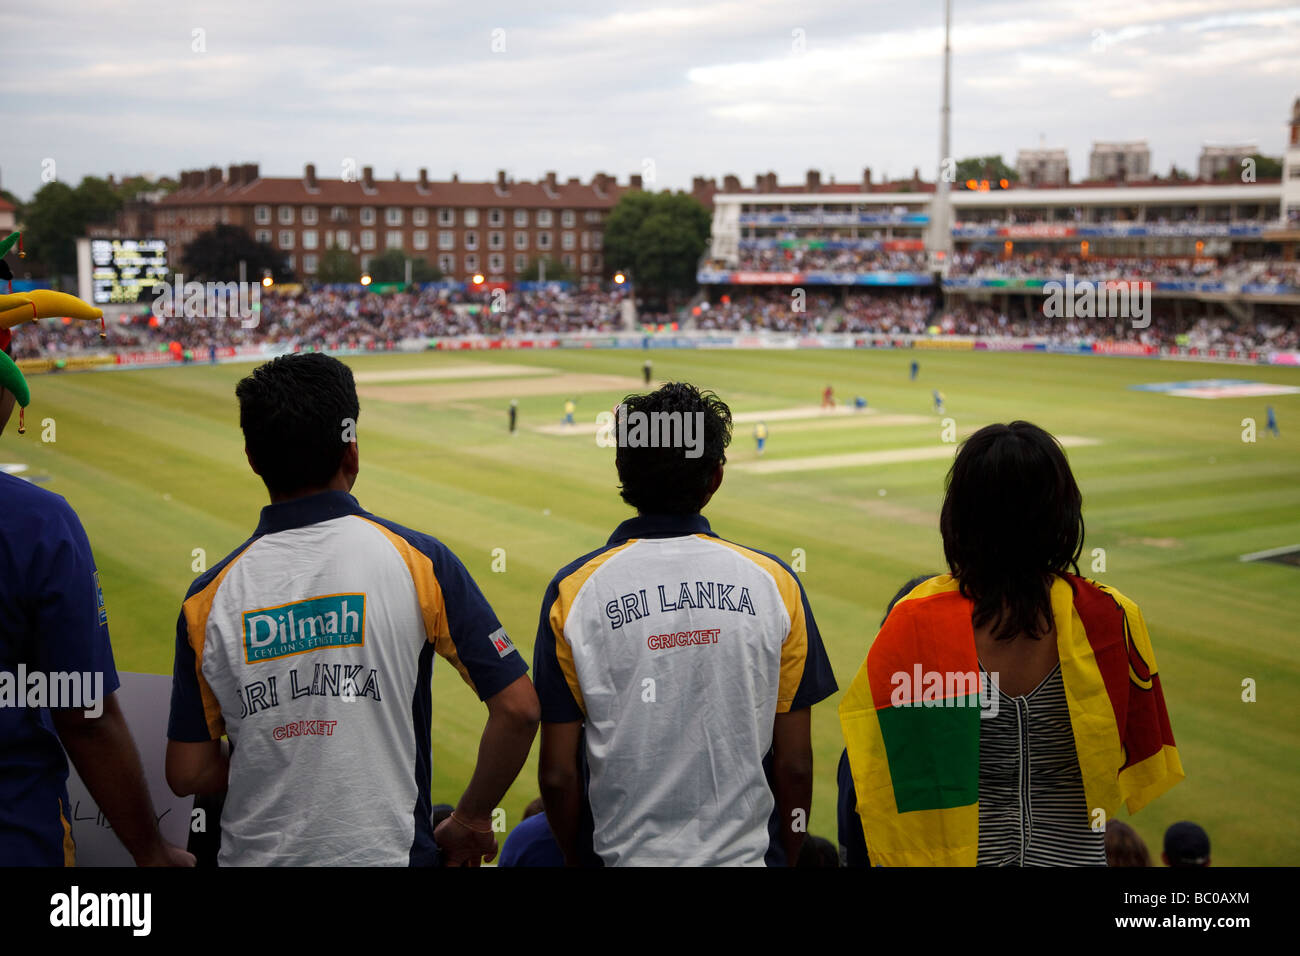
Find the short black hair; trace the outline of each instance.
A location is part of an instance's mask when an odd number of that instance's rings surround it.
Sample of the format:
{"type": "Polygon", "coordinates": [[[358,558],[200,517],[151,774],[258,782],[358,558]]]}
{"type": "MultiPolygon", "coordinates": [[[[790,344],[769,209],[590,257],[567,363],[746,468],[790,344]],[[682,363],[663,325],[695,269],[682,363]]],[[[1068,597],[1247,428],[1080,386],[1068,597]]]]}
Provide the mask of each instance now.
{"type": "Polygon", "coordinates": [[[359,405],[352,370],[341,361],[322,353],[284,354],[260,366],[237,384],[236,394],[240,407],[240,424],[251,461],[272,494],[289,495],[328,484],[338,470],[343,459],[348,418],[354,426],[359,416],[359,405]]]}
{"type": "MultiPolygon", "coordinates": [[[[643,514],[691,515],[699,512],[707,497],[709,483],[718,466],[726,462],[725,451],[731,439],[732,416],[729,407],[712,391],[701,391],[692,384],[678,382],[665,384],[653,393],[626,397],[614,421],[617,431],[616,462],[622,499],[643,514]],[[698,457],[688,457],[686,447],[644,445],[629,448],[623,441],[620,425],[624,414],[678,413],[682,416],[701,416],[689,419],[692,429],[698,421],[702,427],[698,457]]],[[[629,426],[628,437],[634,433],[629,426]]]]}
{"type": "Polygon", "coordinates": [[[991,626],[995,638],[1009,639],[1021,634],[1038,638],[1052,621],[1049,591],[1052,578],[1072,570],[1076,576],[1084,537],[1081,495],[1065,455],[1055,438],[1042,428],[1024,421],[984,426],[964,442],[950,470],[940,520],[945,558],[963,596],[974,602],[973,622],[976,627],[991,626]]]}

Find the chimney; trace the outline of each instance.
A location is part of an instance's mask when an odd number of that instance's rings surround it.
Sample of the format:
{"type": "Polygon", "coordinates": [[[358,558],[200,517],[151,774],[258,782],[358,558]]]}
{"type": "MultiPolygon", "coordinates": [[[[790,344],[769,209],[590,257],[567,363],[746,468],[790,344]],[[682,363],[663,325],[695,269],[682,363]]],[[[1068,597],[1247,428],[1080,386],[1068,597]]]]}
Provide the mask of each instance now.
{"type": "Polygon", "coordinates": [[[239,165],[230,165],[227,170],[227,182],[233,187],[239,187],[242,183],[242,167],[239,165]]]}
{"type": "Polygon", "coordinates": [[[400,171],[395,170],[393,177],[393,182],[400,182],[400,171]]]}
{"type": "Polygon", "coordinates": [[[869,190],[872,184],[872,172],[870,167],[864,168],[863,179],[864,186],[869,190]]]}
{"type": "Polygon", "coordinates": [[[372,166],[365,166],[362,171],[363,175],[363,188],[367,191],[373,191],[375,188],[375,184],[372,166]]]}
{"type": "Polygon", "coordinates": [[[568,177],[567,185],[571,186],[580,185],[581,182],[579,177],[568,177]]]}
{"type": "Polygon", "coordinates": [[[418,180],[418,184],[417,188],[419,192],[424,193],[429,192],[429,181],[427,168],[422,167],[419,169],[418,180]]]}
{"type": "Polygon", "coordinates": [[[920,183],[919,168],[914,167],[912,178],[912,184],[917,187],[920,183]]]}
{"type": "Polygon", "coordinates": [[[499,194],[504,195],[508,193],[506,170],[498,170],[496,178],[496,189],[499,194]]]}
{"type": "Polygon", "coordinates": [[[724,178],[724,191],[728,193],[737,193],[741,191],[742,187],[739,178],[733,174],[727,174],[724,178]]]}
{"type": "Polygon", "coordinates": [[[205,178],[205,186],[211,187],[212,186],[220,185],[223,181],[221,168],[217,166],[212,166],[207,170],[205,178]]]}
{"type": "Polygon", "coordinates": [[[594,191],[598,194],[604,194],[609,181],[607,175],[602,172],[594,173],[592,184],[594,191]]]}
{"type": "Polygon", "coordinates": [[[246,185],[256,181],[259,177],[259,165],[255,164],[243,164],[243,171],[242,182],[246,185]]]}
{"type": "Polygon", "coordinates": [[[545,181],[546,190],[549,192],[555,191],[557,186],[557,177],[555,171],[547,171],[545,181]]]}
{"type": "Polygon", "coordinates": [[[451,183],[459,183],[459,177],[457,172],[453,172],[451,178],[451,183]]]}
{"type": "Polygon", "coordinates": [[[821,181],[820,172],[816,170],[808,170],[806,177],[806,187],[808,192],[816,192],[820,190],[821,181]]]}
{"type": "Polygon", "coordinates": [[[304,178],[306,188],[311,191],[317,190],[319,186],[316,171],[316,166],[310,163],[305,165],[304,178]]]}
{"type": "Polygon", "coordinates": [[[642,178],[641,174],[630,174],[629,179],[629,188],[633,190],[642,190],[642,178]]]}

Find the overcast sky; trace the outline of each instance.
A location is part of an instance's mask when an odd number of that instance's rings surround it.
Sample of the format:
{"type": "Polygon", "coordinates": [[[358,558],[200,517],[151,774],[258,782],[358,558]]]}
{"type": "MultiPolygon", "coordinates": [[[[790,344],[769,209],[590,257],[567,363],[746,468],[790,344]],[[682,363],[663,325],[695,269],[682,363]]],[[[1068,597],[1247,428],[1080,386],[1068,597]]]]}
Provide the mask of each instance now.
{"type": "MultiPolygon", "coordinates": [[[[589,0],[462,2],[225,0],[221,3],[35,0],[7,4],[0,14],[9,94],[0,105],[0,184],[26,200],[42,184],[42,162],[52,159],[57,177],[74,185],[84,174],[175,173],[182,169],[258,161],[264,175],[297,175],[312,161],[321,176],[337,178],[345,160],[411,178],[425,165],[433,178],[491,179],[500,167],[517,179],[615,174],[652,173],[655,187],[689,187],[692,176],[735,173],[750,186],[756,173],[775,169],[782,182],[801,180],[808,169],[856,183],[867,165],[876,174],[933,176],[937,164],[942,52],[943,1],[676,0],[677,6],[589,0]]],[[[1172,162],[1193,170],[1202,143],[1254,142],[1268,155],[1282,155],[1292,103],[1300,93],[1300,7],[1261,0],[954,0],[952,152],[956,157],[1000,153],[1011,163],[1020,147],[1065,146],[1075,178],[1084,178],[1092,140],[1147,138],[1154,170],[1164,175],[1172,162]]]]}

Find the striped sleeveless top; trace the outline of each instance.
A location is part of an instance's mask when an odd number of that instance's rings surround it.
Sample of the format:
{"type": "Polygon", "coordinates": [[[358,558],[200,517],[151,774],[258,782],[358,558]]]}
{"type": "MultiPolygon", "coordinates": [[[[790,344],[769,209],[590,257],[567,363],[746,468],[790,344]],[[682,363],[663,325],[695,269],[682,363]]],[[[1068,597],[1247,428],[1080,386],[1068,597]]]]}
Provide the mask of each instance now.
{"type": "MultiPolygon", "coordinates": [[[[980,723],[979,832],[977,866],[1106,866],[1104,832],[1093,831],[1080,770],[1060,664],[1031,692],[1021,697],[1010,697],[997,688],[998,708],[995,716],[986,703],[980,723]]],[[[988,678],[981,665],[981,681],[988,687],[988,678]]]]}

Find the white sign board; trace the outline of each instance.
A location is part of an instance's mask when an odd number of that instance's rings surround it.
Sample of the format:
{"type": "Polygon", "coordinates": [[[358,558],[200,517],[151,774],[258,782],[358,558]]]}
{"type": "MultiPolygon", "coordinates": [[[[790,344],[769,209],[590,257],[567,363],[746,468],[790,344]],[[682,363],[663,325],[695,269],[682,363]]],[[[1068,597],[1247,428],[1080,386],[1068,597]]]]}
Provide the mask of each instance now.
{"type": "MultiPolygon", "coordinates": [[[[184,848],[188,840],[194,797],[178,798],[173,795],[165,780],[165,751],[172,682],[172,676],[119,672],[118,701],[137,748],[163,840],[184,848]]],[[[131,856],[116,836],[69,760],[68,792],[71,808],[72,833],[76,844],[76,864],[83,867],[114,866],[134,866],[131,856]]]]}

